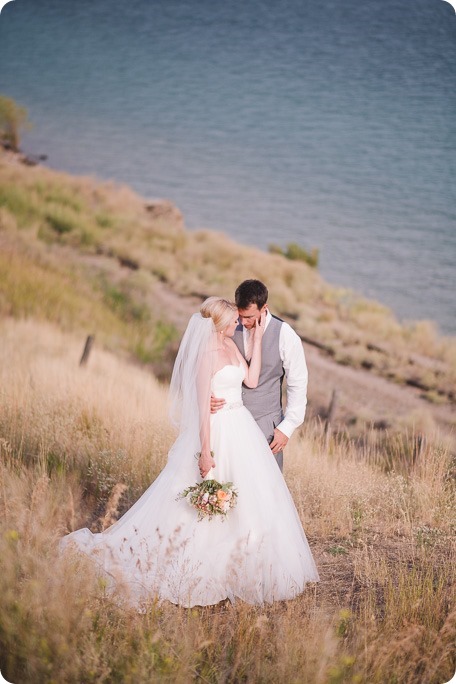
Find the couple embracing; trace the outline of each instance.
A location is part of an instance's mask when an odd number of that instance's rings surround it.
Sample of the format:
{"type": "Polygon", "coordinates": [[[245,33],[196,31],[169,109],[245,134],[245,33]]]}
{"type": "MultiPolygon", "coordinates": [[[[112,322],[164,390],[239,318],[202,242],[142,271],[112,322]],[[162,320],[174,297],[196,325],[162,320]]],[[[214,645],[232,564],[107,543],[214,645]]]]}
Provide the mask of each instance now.
{"type": "MultiPolygon", "coordinates": [[[[244,385],[242,392],[243,401],[268,441],[281,471],[283,471],[283,450],[295,429],[303,423],[307,401],[307,391],[308,373],[302,344],[300,339],[290,326],[271,314],[267,306],[268,291],[265,285],[257,280],[246,280],[238,287],[235,294],[235,302],[238,309],[239,324],[236,328],[232,338],[242,356],[250,363],[252,357],[255,335],[264,318],[263,329],[266,334],[262,341],[261,358],[261,368],[257,386],[253,388],[244,385]],[[282,410],[282,384],[285,375],[287,382],[287,404],[285,417],[282,410]]],[[[223,407],[225,400],[211,397],[211,411],[214,412],[223,407]]]]}
{"type": "Polygon", "coordinates": [[[61,537],[60,549],[69,546],[90,556],[108,581],[108,588],[120,583],[126,589],[129,603],[144,613],[149,599],[168,600],[183,607],[211,605],[226,599],[258,604],[292,598],[303,591],[307,583],[319,581],[317,569],[292,498],[281,472],[283,464],[283,449],[294,429],[303,422],[306,404],[307,370],[301,341],[289,325],[271,315],[267,306],[268,290],[259,280],[247,280],[236,289],[236,304],[219,297],[209,297],[191,318],[180,344],[170,385],[171,416],[180,432],[170,451],[165,468],[135,504],[115,523],[103,532],[94,534],[86,527],[61,537]],[[237,504],[226,517],[198,520],[195,510],[178,495],[199,477],[234,483],[237,493],[237,504]],[[284,415],[281,404],[282,382],[285,375],[287,379],[287,407],[284,415]]]}

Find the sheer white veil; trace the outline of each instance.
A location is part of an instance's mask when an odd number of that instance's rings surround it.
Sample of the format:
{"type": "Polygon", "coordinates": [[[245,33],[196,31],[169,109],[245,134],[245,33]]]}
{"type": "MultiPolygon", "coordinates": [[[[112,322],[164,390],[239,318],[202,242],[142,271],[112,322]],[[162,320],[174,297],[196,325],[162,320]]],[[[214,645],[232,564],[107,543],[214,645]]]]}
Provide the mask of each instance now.
{"type": "Polygon", "coordinates": [[[180,445],[185,439],[185,446],[194,454],[200,450],[209,436],[211,380],[216,342],[215,326],[211,317],[206,318],[199,313],[194,313],[190,319],[180,345],[174,366],[170,384],[169,401],[169,413],[171,421],[179,430],[179,436],[177,441],[180,445]]]}

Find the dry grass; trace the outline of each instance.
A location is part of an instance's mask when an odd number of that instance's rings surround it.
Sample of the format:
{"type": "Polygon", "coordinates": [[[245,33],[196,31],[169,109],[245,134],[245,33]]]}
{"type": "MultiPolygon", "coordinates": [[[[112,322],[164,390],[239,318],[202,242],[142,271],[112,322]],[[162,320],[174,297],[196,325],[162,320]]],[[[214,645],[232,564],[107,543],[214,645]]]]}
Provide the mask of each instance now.
{"type": "Polygon", "coordinates": [[[89,256],[67,246],[43,244],[36,236],[36,226],[18,231],[17,219],[0,208],[0,314],[20,319],[31,318],[57,323],[61,329],[77,332],[82,336],[93,333],[104,347],[118,352],[122,350],[143,363],[148,363],[153,367],[169,369],[170,361],[167,350],[173,351],[178,337],[177,330],[154,305],[154,278],[148,273],[122,268],[110,258],[89,256]]]}
{"type": "Polygon", "coordinates": [[[80,341],[63,333],[49,324],[38,324],[30,320],[14,323],[10,318],[1,322],[2,350],[2,375],[0,391],[0,425],[1,435],[16,464],[56,474],[71,472],[79,476],[87,494],[96,499],[99,506],[103,506],[117,480],[128,481],[130,498],[136,498],[138,491],[154,478],[163,464],[163,458],[172,437],[171,429],[166,427],[165,408],[165,392],[152,375],[132,366],[126,366],[118,358],[95,347],[86,369],[78,366],[81,350],[80,341]]]}
{"type": "Polygon", "coordinates": [[[342,435],[326,441],[318,423],[309,424],[287,449],[285,474],[316,559],[322,582],[292,601],[256,608],[241,603],[189,610],[152,603],[143,616],[123,606],[121,594],[108,594],[102,580],[96,576],[88,559],[58,557],[55,542],[65,531],[85,526],[100,530],[141,494],[162,468],[174,436],[165,419],[166,391],[150,374],[96,347],[86,369],[79,368],[80,340],[47,324],[6,319],[1,322],[0,375],[0,558],[0,669],[8,681],[18,682],[265,682],[442,684],[450,679],[455,669],[455,553],[452,544],[455,528],[454,462],[444,444],[437,450],[429,439],[418,458],[408,460],[402,455],[409,442],[389,444],[389,468],[384,467],[385,444],[366,439],[362,450],[342,435]],[[390,466],[402,458],[400,474],[390,466]]]}

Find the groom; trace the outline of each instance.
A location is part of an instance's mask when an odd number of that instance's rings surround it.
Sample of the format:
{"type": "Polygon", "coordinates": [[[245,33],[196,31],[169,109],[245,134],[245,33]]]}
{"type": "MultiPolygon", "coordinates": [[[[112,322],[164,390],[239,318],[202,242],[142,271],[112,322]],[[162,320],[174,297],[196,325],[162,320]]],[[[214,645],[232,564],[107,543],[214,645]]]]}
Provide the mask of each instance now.
{"type": "MultiPolygon", "coordinates": [[[[266,311],[265,329],[262,342],[262,363],[258,386],[253,389],[243,386],[243,400],[267,439],[281,471],[283,471],[283,450],[294,430],[303,423],[307,402],[307,391],[308,373],[302,343],[299,337],[288,324],[270,313],[267,306],[268,290],[261,281],[250,279],[240,284],[235,293],[235,300],[239,313],[239,324],[235,331],[233,339],[243,356],[250,362],[252,348],[253,330],[262,313],[266,311]],[[287,380],[287,406],[284,414],[282,410],[282,383],[285,375],[287,380]]],[[[211,411],[214,413],[224,405],[225,400],[211,397],[211,411]]]]}

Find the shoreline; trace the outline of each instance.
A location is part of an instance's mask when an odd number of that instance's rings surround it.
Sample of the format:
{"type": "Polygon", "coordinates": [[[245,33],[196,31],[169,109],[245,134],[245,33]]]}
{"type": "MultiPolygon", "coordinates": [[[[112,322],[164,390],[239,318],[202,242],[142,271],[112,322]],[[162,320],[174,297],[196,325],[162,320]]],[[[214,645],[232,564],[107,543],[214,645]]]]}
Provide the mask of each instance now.
{"type": "MultiPolygon", "coordinates": [[[[389,310],[394,317],[401,326],[408,326],[423,323],[429,323],[434,326],[439,337],[456,340],[456,331],[453,333],[447,333],[442,330],[441,325],[436,319],[423,316],[413,318],[411,317],[399,316],[391,305],[384,303],[383,300],[374,296],[365,295],[362,291],[351,285],[343,285],[339,282],[335,282],[328,280],[326,276],[321,275],[330,288],[342,289],[355,294],[356,296],[379,305],[389,310]]],[[[94,174],[75,174],[57,167],[50,166],[45,163],[49,158],[47,154],[26,152],[20,149],[16,154],[23,159],[18,160],[25,165],[32,166],[41,166],[57,173],[61,173],[76,177],[89,178],[99,183],[113,183],[120,186],[125,185],[132,188],[124,179],[117,180],[111,177],[107,178],[94,174]]],[[[241,245],[248,247],[255,247],[267,255],[269,252],[267,248],[257,247],[253,244],[245,242],[238,242],[239,238],[212,227],[205,227],[204,230],[209,230],[226,235],[231,240],[241,245]]],[[[195,232],[202,229],[193,227],[189,229],[186,225],[186,229],[191,232],[195,232]]],[[[177,207],[172,199],[167,198],[166,201],[177,207]]],[[[303,248],[307,251],[307,245],[303,248]]],[[[139,194],[135,189],[135,193],[139,194]]]]}
{"type": "MultiPolygon", "coordinates": [[[[53,266],[82,269],[90,278],[108,274],[119,293],[131,293],[137,278],[148,278],[147,295],[137,292],[141,302],[176,333],[151,366],[159,377],[167,378],[177,339],[190,315],[207,294],[216,290],[222,296],[232,296],[236,283],[247,277],[258,277],[268,283],[272,310],[292,325],[303,341],[311,378],[309,389],[309,414],[325,419],[333,390],[340,392],[334,426],[358,434],[368,425],[380,432],[402,425],[417,425],[419,430],[435,425],[448,433],[456,428],[456,339],[439,336],[426,323],[407,328],[399,324],[390,310],[375,301],[363,299],[354,292],[329,285],[316,270],[303,263],[241,245],[223,234],[212,231],[188,231],[179,210],[169,201],[152,201],[140,196],[127,185],[91,176],[77,176],[53,169],[36,161],[31,163],[21,161],[22,152],[6,152],[0,158],[0,173],[18,188],[35,187],[39,178],[51,188],[55,185],[66,204],[77,201],[90,216],[103,214],[108,224],[86,248],[76,241],[71,232],[55,233],[46,228],[46,257],[53,266]],[[100,209],[89,208],[90,197],[97,197],[100,209]],[[109,228],[117,220],[126,228],[109,228]]],[[[138,358],[143,364],[149,357],[146,347],[138,358]]],[[[34,228],[32,240],[40,239],[34,228]]]]}

